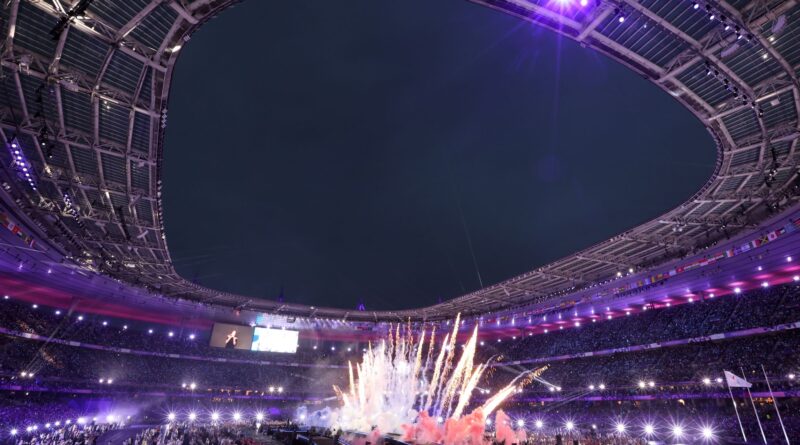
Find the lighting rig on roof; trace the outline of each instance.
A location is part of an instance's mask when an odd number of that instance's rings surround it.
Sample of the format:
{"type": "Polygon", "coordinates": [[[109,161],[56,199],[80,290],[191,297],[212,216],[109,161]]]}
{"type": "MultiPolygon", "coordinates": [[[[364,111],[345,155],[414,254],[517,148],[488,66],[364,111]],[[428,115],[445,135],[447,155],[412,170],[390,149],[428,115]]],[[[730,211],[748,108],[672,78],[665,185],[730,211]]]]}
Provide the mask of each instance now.
{"type": "Polygon", "coordinates": [[[37,186],[33,172],[33,168],[31,164],[27,159],[20,143],[16,136],[14,137],[8,146],[13,159],[12,166],[16,171],[19,178],[25,180],[31,188],[35,191],[37,190],[37,186]]]}
{"type": "Polygon", "coordinates": [[[79,0],[77,4],[68,11],[51,30],[50,34],[54,40],[58,40],[63,32],[69,25],[72,20],[83,15],[93,0],[79,0]]]}

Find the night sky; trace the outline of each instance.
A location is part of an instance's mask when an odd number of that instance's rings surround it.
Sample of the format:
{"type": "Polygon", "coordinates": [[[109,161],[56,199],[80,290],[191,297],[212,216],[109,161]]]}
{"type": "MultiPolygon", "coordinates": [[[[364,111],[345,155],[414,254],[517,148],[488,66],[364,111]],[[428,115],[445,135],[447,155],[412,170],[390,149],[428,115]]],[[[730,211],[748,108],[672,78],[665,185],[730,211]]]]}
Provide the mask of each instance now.
{"type": "Polygon", "coordinates": [[[572,253],[654,217],[684,201],[704,183],[713,171],[716,148],[702,124],[665,92],[608,58],[512,17],[460,0],[375,0],[272,2],[251,0],[227,11],[200,29],[182,51],[171,90],[164,165],[164,203],[168,245],[179,274],[208,287],[264,298],[283,296],[286,302],[353,308],[362,300],[368,309],[397,309],[433,304],[497,282],[572,253]]]}

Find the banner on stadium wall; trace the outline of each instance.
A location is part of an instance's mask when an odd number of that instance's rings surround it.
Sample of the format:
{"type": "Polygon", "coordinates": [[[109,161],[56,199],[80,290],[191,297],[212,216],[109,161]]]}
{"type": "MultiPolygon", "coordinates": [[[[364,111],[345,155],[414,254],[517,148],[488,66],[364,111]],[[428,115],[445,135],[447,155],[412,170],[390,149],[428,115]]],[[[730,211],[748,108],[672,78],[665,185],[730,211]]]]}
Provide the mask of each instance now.
{"type": "Polygon", "coordinates": [[[35,239],[31,236],[26,234],[23,230],[21,226],[11,220],[9,216],[4,212],[0,211],[0,224],[8,230],[19,237],[27,246],[32,248],[35,243],[35,239]]]}

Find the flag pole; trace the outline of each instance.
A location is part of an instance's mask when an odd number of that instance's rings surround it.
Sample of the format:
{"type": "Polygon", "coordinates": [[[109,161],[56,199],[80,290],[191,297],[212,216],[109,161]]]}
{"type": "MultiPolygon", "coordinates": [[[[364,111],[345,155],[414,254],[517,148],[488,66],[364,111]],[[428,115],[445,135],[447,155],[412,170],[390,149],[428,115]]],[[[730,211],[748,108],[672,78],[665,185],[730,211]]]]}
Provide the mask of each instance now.
{"type": "Polygon", "coordinates": [[[731,389],[730,383],[726,376],[726,384],[728,387],[729,392],[731,399],[736,415],[739,426],[745,443],[747,442],[747,438],[744,430],[743,427],[736,403],[731,389]]]}
{"type": "MultiPolygon", "coordinates": [[[[747,392],[751,402],[756,418],[759,429],[763,440],[765,444],[767,444],[767,440],[763,429],[760,420],[754,401],[752,397],[752,394],[749,387],[746,387],[747,392]]],[[[745,373],[742,367],[739,367],[742,373],[744,379],[745,373]]]]}
{"type": "Polygon", "coordinates": [[[773,401],[774,406],[776,410],[777,416],[783,432],[787,445],[791,445],[789,438],[784,425],[782,419],[777,403],[776,399],[771,388],[763,363],[761,366],[770,395],[773,401]]]}

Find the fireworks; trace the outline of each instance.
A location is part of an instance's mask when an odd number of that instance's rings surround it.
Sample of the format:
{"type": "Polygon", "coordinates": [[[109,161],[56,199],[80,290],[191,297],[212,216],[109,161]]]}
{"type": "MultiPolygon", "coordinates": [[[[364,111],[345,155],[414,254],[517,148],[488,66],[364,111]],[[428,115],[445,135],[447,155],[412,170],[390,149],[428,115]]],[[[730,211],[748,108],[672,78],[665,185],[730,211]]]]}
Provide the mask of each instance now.
{"type": "Polygon", "coordinates": [[[460,325],[460,315],[455,321],[451,332],[446,334],[439,351],[435,353],[436,331],[432,330],[426,347],[427,332],[423,330],[415,337],[410,325],[403,329],[398,325],[375,348],[371,345],[364,354],[361,362],[354,366],[349,362],[349,387],[346,391],[333,387],[343,404],[335,413],[336,423],[346,430],[367,432],[376,430],[382,433],[403,433],[407,440],[413,440],[418,443],[446,443],[464,442],[468,437],[479,440],[483,433],[486,418],[507,398],[519,388],[543,372],[544,368],[520,375],[467,415],[462,415],[469,406],[472,394],[487,369],[487,363],[474,364],[477,340],[477,325],[458,358],[456,341],[460,325]]]}

